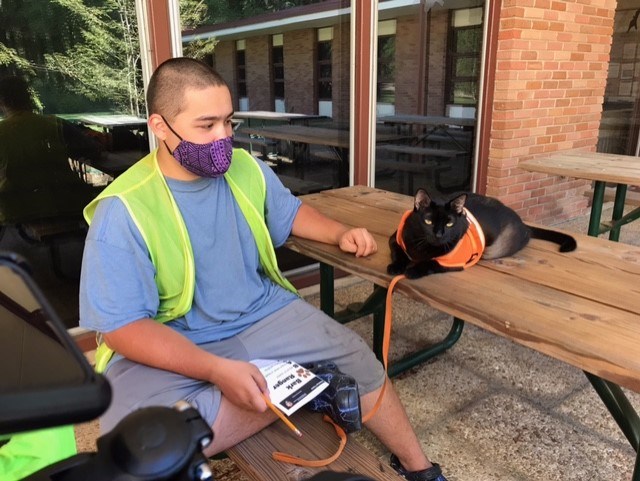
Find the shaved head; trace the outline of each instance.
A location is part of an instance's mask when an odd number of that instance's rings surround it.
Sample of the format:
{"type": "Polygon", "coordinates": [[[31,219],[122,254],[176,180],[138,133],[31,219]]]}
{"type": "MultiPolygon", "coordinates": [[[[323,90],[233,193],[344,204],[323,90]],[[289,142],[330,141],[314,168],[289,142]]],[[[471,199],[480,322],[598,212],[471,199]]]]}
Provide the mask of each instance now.
{"type": "Polygon", "coordinates": [[[170,59],[162,63],[155,71],[150,80],[147,91],[147,106],[149,115],[158,114],[173,120],[182,110],[185,91],[189,89],[201,90],[210,87],[228,86],[222,77],[206,64],[191,58],[182,57],[170,59]]]}

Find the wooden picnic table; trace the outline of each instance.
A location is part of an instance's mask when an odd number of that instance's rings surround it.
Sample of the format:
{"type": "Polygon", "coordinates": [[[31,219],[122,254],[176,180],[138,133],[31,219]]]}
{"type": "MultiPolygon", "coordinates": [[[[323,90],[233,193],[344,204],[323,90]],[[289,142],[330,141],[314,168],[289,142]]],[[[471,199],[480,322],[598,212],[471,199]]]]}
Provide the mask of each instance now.
{"type": "Polygon", "coordinates": [[[314,115],[298,113],[291,113],[267,111],[235,111],[233,117],[235,119],[246,120],[275,121],[284,122],[290,124],[296,122],[307,122],[310,120],[326,119],[327,117],[320,115],[314,115]]]}
{"type": "Polygon", "coordinates": [[[321,145],[344,149],[349,149],[349,131],[342,129],[333,129],[325,127],[320,127],[297,125],[276,125],[278,126],[258,127],[251,127],[243,128],[243,132],[249,134],[271,139],[284,140],[306,144],[321,145]]]}
{"type": "MultiPolygon", "coordinates": [[[[292,142],[306,146],[313,145],[327,146],[334,149],[338,157],[339,181],[342,186],[349,184],[348,176],[350,135],[349,129],[321,127],[300,125],[278,125],[258,128],[252,127],[247,127],[242,129],[243,133],[261,137],[292,142]]],[[[395,133],[381,132],[376,135],[377,142],[389,142],[403,137],[395,133]]]]}
{"type": "MultiPolygon", "coordinates": [[[[620,386],[640,393],[640,248],[571,232],[576,238],[578,247],[574,252],[559,253],[555,244],[535,239],[514,256],[490,261],[484,260],[464,271],[433,275],[414,280],[401,280],[395,291],[455,317],[449,336],[440,343],[412,354],[391,365],[388,373],[393,376],[455,345],[465,321],[582,369],[637,453],[640,446],[640,419],[620,386]]],[[[291,249],[321,262],[321,307],[327,313],[344,322],[357,318],[363,314],[374,314],[374,351],[380,355],[384,325],[384,300],[391,276],[386,273],[386,266],[390,261],[388,238],[395,230],[402,214],[413,205],[413,197],[361,186],[357,186],[302,196],[303,202],[349,226],[366,227],[376,239],[379,251],[363,259],[344,253],[338,247],[292,236],[286,244],[291,249]],[[346,311],[334,314],[333,289],[333,271],[334,267],[372,282],[377,287],[358,312],[346,311]]],[[[633,481],[640,481],[640,458],[638,456],[633,481]]]]}
{"type": "Polygon", "coordinates": [[[146,127],[147,122],[147,118],[138,117],[133,115],[121,114],[99,113],[83,113],[81,114],[61,114],[60,117],[73,122],[82,123],[88,125],[94,125],[104,129],[121,128],[131,128],[136,127],[141,128],[146,127]]]}
{"type": "Polygon", "coordinates": [[[590,152],[574,150],[555,153],[549,156],[541,157],[521,162],[517,165],[524,170],[561,176],[590,180],[594,181],[594,190],[588,231],[589,235],[596,236],[603,232],[610,231],[609,239],[619,240],[620,227],[640,217],[640,209],[635,209],[631,212],[623,216],[627,187],[631,185],[640,186],[640,158],[626,155],[590,152]],[[605,188],[607,183],[616,183],[616,193],[611,223],[601,224],[602,209],[604,201],[605,188]]]}
{"type": "Polygon", "coordinates": [[[396,125],[399,133],[405,130],[413,131],[418,130],[415,134],[411,145],[418,145],[434,139],[434,135],[441,132],[444,139],[455,145],[458,150],[467,151],[471,148],[472,134],[471,130],[477,122],[472,118],[453,117],[426,115],[419,115],[397,114],[399,115],[385,116],[378,119],[381,123],[392,125],[396,125]],[[458,134],[465,136],[462,139],[458,134]]]}
{"type": "Polygon", "coordinates": [[[384,123],[393,124],[409,124],[427,126],[448,126],[446,125],[465,127],[471,127],[475,126],[475,119],[471,118],[453,117],[442,116],[420,115],[399,114],[395,115],[380,117],[378,120],[384,123]]]}

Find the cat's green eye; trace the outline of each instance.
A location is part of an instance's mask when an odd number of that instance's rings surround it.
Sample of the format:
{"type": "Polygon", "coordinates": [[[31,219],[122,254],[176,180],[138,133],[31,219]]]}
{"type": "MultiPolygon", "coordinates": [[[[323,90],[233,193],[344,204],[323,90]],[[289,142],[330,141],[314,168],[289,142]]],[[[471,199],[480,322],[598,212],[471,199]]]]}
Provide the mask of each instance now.
{"type": "Polygon", "coordinates": [[[450,227],[449,228],[453,226],[455,224],[452,222],[448,222],[446,225],[446,227],[450,227]]]}
{"type": "Polygon", "coordinates": [[[431,225],[432,223],[433,222],[429,219],[424,219],[425,224],[427,225],[431,225]]]}

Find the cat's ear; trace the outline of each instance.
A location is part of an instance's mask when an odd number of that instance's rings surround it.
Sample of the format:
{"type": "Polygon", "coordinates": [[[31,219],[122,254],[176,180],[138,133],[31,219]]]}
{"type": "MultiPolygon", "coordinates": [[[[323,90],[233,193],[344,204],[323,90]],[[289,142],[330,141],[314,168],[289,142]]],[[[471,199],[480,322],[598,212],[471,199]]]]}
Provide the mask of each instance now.
{"type": "Polygon", "coordinates": [[[414,206],[415,210],[419,210],[421,208],[426,208],[431,204],[431,199],[428,193],[423,189],[421,188],[417,190],[414,199],[414,206]]]}
{"type": "Polygon", "coordinates": [[[450,201],[449,203],[452,209],[458,214],[462,214],[465,201],[466,201],[466,194],[461,194],[450,201]]]}

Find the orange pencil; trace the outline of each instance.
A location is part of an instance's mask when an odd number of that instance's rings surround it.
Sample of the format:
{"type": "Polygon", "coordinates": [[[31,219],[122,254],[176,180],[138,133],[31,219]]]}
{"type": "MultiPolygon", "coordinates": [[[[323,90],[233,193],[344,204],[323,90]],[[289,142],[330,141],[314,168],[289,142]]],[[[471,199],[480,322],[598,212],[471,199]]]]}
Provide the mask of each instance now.
{"type": "Polygon", "coordinates": [[[268,407],[288,426],[298,437],[302,437],[301,431],[288,419],[283,412],[279,410],[276,406],[273,405],[268,395],[261,393],[268,407]]]}

